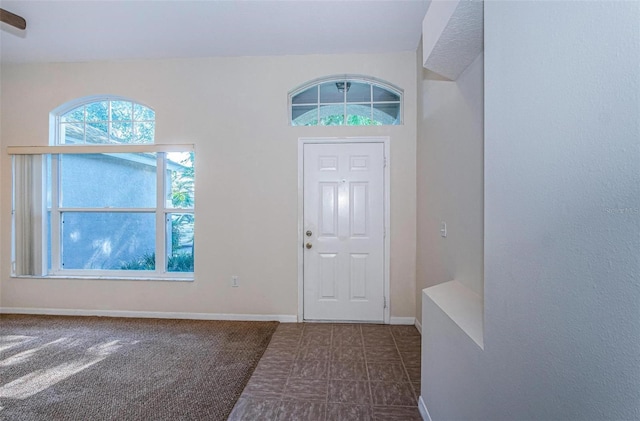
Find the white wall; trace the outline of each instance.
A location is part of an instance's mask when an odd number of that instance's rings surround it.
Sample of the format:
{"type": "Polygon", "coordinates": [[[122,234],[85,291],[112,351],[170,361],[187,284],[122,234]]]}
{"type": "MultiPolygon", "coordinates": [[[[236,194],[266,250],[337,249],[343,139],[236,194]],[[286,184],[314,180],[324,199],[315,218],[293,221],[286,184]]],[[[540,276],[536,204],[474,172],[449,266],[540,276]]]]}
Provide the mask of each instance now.
{"type": "Polygon", "coordinates": [[[423,302],[423,372],[422,395],[433,420],[491,419],[562,420],[640,419],[640,127],[640,2],[498,2],[485,2],[485,134],[484,351],[480,349],[428,299],[423,302]]]}
{"type": "MultiPolygon", "coordinates": [[[[419,109],[417,151],[417,303],[421,301],[421,289],[455,279],[481,297],[483,292],[483,58],[481,53],[456,81],[449,81],[427,70],[418,72],[419,109]],[[447,222],[447,238],[440,237],[440,222],[447,222]]],[[[419,68],[423,61],[418,57],[419,68]]]]}
{"type": "MultiPolygon", "coordinates": [[[[252,57],[57,64],[2,65],[2,145],[48,145],[48,119],[50,110],[74,98],[99,94],[114,94],[132,98],[154,107],[157,119],[157,143],[195,143],[197,164],[196,229],[196,280],[192,283],[31,279],[13,279],[9,278],[10,242],[7,235],[1,236],[1,307],[78,309],[284,315],[295,315],[297,311],[297,157],[299,136],[391,136],[391,316],[413,317],[415,313],[415,178],[416,96],[415,53],[361,55],[252,57]],[[346,73],[364,74],[385,80],[405,90],[404,125],[377,127],[288,127],[287,92],[306,81],[327,75],[346,73]],[[240,288],[230,288],[230,275],[239,275],[240,288]]],[[[10,168],[8,155],[2,154],[1,197],[10,197],[10,168]]],[[[1,207],[1,230],[10,233],[9,201],[3,200],[1,207]]]]}

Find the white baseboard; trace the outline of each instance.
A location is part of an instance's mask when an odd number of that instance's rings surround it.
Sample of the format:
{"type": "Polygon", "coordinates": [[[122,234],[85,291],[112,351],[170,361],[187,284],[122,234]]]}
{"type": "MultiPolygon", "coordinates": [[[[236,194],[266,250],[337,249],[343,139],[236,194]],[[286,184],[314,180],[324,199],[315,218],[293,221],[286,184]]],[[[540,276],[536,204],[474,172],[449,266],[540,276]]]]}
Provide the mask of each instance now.
{"type": "Polygon", "coordinates": [[[44,315],[79,316],[123,317],[128,318],[149,318],[172,319],[214,320],[256,321],[277,321],[285,323],[293,323],[297,322],[297,315],[274,315],[252,314],[235,314],[201,313],[169,312],[119,311],[121,310],[101,310],[67,309],[35,308],[22,308],[4,307],[0,309],[0,314],[21,314],[44,315]]]}
{"type": "Polygon", "coordinates": [[[416,318],[415,321],[415,326],[422,336],[422,325],[420,321],[416,318]]]}
{"type": "Polygon", "coordinates": [[[432,421],[432,420],[429,413],[425,403],[421,395],[418,402],[418,408],[421,415],[424,421],[432,421]]]}
{"type": "Polygon", "coordinates": [[[393,317],[393,315],[390,319],[390,324],[395,325],[414,325],[416,319],[413,317],[393,317]]]}

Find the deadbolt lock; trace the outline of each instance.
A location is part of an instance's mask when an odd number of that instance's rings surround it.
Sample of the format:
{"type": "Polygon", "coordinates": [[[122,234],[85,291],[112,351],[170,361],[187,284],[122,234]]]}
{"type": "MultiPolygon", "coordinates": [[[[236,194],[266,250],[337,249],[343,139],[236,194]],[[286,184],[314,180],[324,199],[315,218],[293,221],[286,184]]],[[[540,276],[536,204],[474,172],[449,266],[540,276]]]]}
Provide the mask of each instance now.
{"type": "Polygon", "coordinates": [[[312,232],[309,230],[306,231],[306,236],[308,236],[308,237],[312,236],[312,232]]]}
{"type": "Polygon", "coordinates": [[[310,243],[306,243],[306,247],[307,249],[311,249],[312,248],[312,244],[310,243]]]}

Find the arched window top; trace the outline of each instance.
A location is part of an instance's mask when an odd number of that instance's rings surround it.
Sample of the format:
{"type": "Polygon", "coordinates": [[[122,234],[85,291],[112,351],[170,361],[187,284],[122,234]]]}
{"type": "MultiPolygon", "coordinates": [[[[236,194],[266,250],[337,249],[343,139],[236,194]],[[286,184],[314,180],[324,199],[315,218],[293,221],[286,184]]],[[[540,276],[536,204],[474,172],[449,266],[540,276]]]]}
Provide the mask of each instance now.
{"type": "Polygon", "coordinates": [[[303,85],[289,93],[290,119],[290,124],[294,126],[339,125],[398,125],[402,123],[402,104],[403,94],[402,90],[388,83],[367,76],[351,75],[337,75],[314,80],[303,85]]]}
{"type": "Polygon", "coordinates": [[[135,101],[126,98],[109,96],[83,98],[66,103],[52,112],[52,118],[55,129],[50,143],[57,145],[128,144],[153,144],[155,132],[155,112],[150,108],[135,101]]]}

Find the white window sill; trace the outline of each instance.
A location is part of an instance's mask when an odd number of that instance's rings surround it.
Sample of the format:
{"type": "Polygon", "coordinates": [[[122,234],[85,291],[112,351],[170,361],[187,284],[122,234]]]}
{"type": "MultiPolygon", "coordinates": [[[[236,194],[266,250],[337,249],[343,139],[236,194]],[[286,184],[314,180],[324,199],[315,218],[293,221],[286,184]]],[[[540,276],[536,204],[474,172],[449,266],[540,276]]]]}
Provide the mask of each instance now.
{"type": "Polygon", "coordinates": [[[99,280],[122,281],[157,281],[180,282],[194,282],[194,277],[154,277],[150,276],[132,277],[97,276],[77,275],[46,275],[42,276],[32,275],[11,275],[11,278],[18,279],[51,279],[74,280],[99,280]]]}
{"type": "Polygon", "coordinates": [[[434,303],[482,349],[484,349],[483,336],[483,301],[480,296],[466,287],[458,281],[454,280],[427,288],[423,290],[424,295],[434,303]]]}

